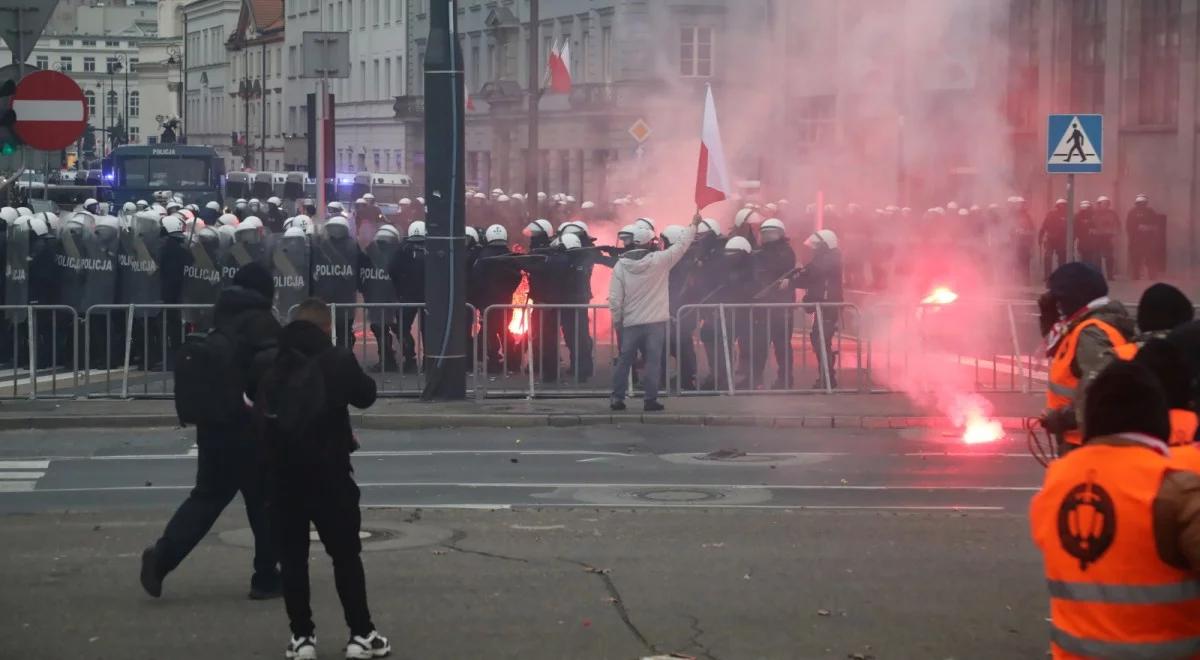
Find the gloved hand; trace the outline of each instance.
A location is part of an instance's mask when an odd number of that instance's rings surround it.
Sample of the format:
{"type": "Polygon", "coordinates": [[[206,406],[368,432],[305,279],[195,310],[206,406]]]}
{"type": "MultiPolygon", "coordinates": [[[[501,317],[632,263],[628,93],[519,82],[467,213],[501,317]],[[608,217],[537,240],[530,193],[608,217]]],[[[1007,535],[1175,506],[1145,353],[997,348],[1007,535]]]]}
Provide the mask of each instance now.
{"type": "Polygon", "coordinates": [[[598,246],[599,250],[609,256],[618,256],[622,248],[615,246],[598,246]]]}
{"type": "Polygon", "coordinates": [[[1041,334],[1044,336],[1048,335],[1053,327],[1060,319],[1057,302],[1050,292],[1045,292],[1039,298],[1037,302],[1039,310],[1039,322],[1041,334]]]}
{"type": "Polygon", "coordinates": [[[1056,409],[1051,409],[1044,411],[1040,419],[1041,423],[1046,430],[1053,434],[1060,435],[1078,428],[1078,422],[1073,407],[1069,406],[1056,409]]]}

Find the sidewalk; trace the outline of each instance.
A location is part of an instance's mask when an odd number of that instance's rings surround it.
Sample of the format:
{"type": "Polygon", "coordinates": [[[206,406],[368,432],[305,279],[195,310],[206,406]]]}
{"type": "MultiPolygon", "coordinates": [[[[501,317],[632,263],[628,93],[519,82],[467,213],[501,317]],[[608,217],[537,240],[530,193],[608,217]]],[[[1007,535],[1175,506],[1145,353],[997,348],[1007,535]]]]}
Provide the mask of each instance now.
{"type": "MultiPolygon", "coordinates": [[[[605,399],[498,400],[427,403],[411,399],[382,399],[368,410],[351,416],[358,428],[381,430],[452,427],[525,427],[544,426],[565,427],[602,424],[642,424],[732,426],[770,428],[891,428],[950,427],[949,420],[933,411],[915,405],[901,394],[811,395],[778,395],[675,397],[665,399],[666,413],[641,414],[639,401],[631,399],[628,413],[611,413],[605,399]]],[[[36,401],[8,400],[0,402],[0,430],[79,428],[149,428],[178,426],[172,400],[90,400],[36,401]]],[[[1020,428],[1022,419],[1040,413],[1045,395],[1005,393],[986,395],[994,407],[994,414],[1008,428],[1020,428]]]]}

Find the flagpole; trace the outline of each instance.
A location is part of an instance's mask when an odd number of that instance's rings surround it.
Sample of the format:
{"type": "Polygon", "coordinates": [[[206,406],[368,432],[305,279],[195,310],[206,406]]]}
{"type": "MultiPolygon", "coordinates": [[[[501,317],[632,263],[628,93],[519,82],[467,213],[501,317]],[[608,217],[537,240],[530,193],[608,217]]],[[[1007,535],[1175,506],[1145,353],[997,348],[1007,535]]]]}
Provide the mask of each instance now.
{"type": "MultiPolygon", "coordinates": [[[[528,80],[529,103],[528,136],[524,195],[536,197],[539,186],[540,150],[539,141],[539,107],[541,95],[540,76],[542,69],[539,64],[540,18],[539,0],[530,0],[530,12],[528,58],[529,73],[528,80]]],[[[540,209],[532,216],[537,217],[540,213],[540,209]]]]}

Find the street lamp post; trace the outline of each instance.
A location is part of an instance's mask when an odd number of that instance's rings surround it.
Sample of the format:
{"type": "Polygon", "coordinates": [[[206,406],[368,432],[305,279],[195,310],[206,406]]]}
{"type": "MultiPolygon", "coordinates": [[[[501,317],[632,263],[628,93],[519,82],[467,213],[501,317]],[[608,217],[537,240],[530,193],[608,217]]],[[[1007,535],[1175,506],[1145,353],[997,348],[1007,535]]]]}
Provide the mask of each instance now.
{"type": "Polygon", "coordinates": [[[106,113],[107,99],[104,93],[102,82],[97,82],[96,86],[99,92],[98,96],[100,99],[101,115],[101,153],[102,157],[107,157],[107,124],[106,113]]]}
{"type": "Polygon", "coordinates": [[[128,143],[129,127],[129,90],[128,86],[129,80],[129,68],[127,56],[120,54],[116,56],[117,60],[110,68],[110,81],[112,75],[118,71],[124,71],[124,90],[123,113],[124,120],[123,133],[121,140],[123,144],[128,143]]]}
{"type": "MultiPolygon", "coordinates": [[[[249,117],[250,101],[262,95],[262,89],[261,84],[258,80],[252,81],[247,77],[242,79],[239,83],[237,95],[243,102],[245,132],[243,134],[243,152],[244,168],[250,169],[252,153],[248,139],[249,129],[249,117]]],[[[265,140],[265,135],[260,137],[265,140]]]]}

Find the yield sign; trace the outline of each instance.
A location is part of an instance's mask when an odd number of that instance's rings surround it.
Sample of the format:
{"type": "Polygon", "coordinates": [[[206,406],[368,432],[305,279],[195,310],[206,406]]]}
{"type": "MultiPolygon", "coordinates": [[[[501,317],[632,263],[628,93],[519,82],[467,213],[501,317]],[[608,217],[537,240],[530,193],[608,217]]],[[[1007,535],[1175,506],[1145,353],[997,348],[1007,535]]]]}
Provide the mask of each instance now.
{"type": "Polygon", "coordinates": [[[87,121],[87,107],[82,90],[72,78],[57,71],[36,71],[20,80],[13,95],[12,109],[16,117],[13,128],[24,143],[36,149],[50,151],[63,149],[72,144],[84,133],[87,121]]]}

